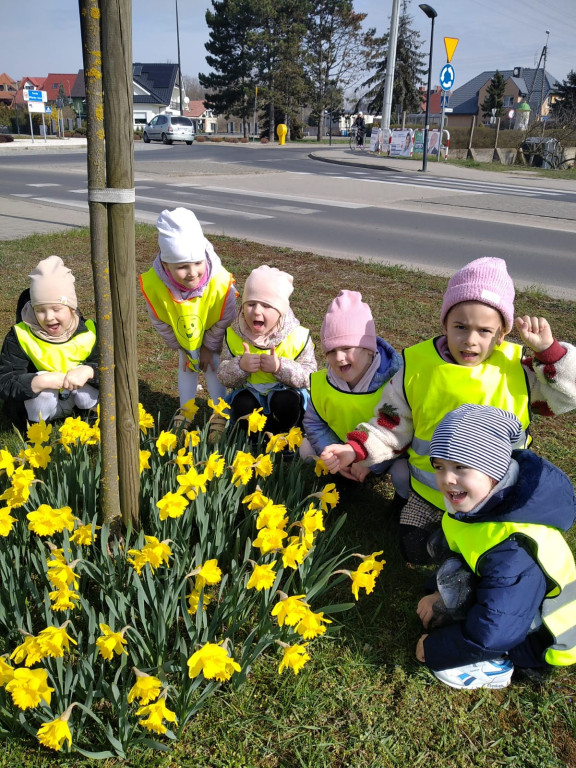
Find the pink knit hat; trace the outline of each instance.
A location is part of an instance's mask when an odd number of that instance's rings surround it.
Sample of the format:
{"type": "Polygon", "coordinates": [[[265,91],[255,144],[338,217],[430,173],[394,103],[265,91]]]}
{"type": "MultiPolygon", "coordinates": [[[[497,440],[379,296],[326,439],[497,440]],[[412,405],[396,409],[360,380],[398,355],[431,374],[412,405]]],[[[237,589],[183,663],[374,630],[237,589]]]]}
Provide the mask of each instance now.
{"type": "Polygon", "coordinates": [[[242,304],[251,301],[266,303],[278,311],[281,316],[285,316],[290,308],[289,298],[293,291],[293,276],[274,267],[263,265],[252,271],[246,280],[242,298],[242,304]]]}
{"type": "Polygon", "coordinates": [[[321,327],[321,340],[323,351],[327,353],[338,347],[362,347],[375,353],[377,349],[377,340],[375,326],[370,307],[362,301],[361,293],[355,291],[341,290],[338,296],[331,302],[321,327]]]}
{"type": "Polygon", "coordinates": [[[45,304],[61,304],[69,307],[74,311],[78,305],[75,287],[75,279],[70,269],[66,267],[59,256],[52,255],[38,263],[29,275],[30,279],[30,300],[33,307],[45,304]]]}
{"type": "Polygon", "coordinates": [[[514,313],[514,301],[515,293],[513,281],[508,274],[506,263],[502,258],[484,257],[472,261],[453,275],[449,281],[447,289],[444,295],[441,313],[441,321],[443,325],[448,313],[453,306],[466,301],[477,301],[495,308],[500,312],[504,320],[505,328],[505,333],[509,333],[513,325],[514,313]]]}

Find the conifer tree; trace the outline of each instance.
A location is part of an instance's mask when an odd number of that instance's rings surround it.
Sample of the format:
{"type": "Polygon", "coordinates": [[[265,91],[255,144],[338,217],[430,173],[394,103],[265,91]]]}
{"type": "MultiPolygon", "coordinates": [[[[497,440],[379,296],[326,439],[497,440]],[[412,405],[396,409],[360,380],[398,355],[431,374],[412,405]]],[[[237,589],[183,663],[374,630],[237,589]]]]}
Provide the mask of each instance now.
{"type": "Polygon", "coordinates": [[[570,126],[576,129],[576,71],[571,70],[566,78],[557,87],[554,94],[555,98],[551,106],[551,113],[555,122],[563,126],[570,126]]]}
{"type": "Polygon", "coordinates": [[[492,78],[487,90],[485,98],[480,108],[484,118],[493,117],[501,117],[503,113],[505,82],[503,75],[497,70],[492,78]]]}

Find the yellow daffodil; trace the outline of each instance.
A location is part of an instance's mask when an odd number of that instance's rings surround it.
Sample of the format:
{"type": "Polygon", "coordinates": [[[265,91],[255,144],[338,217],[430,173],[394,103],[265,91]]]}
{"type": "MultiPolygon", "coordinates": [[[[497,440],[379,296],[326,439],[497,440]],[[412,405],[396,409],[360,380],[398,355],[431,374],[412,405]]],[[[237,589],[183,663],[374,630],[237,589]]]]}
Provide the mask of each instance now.
{"type": "Polygon", "coordinates": [[[23,642],[14,649],[9,658],[14,660],[17,665],[24,661],[26,667],[30,667],[32,666],[44,658],[45,654],[38,642],[37,638],[27,633],[24,638],[23,642]]]}
{"type": "Polygon", "coordinates": [[[132,703],[136,699],[140,701],[141,705],[145,705],[158,697],[162,687],[162,683],[157,677],[146,674],[134,667],[134,671],[136,676],[136,682],[130,690],[128,694],[128,703],[132,703]]]}
{"type": "Polygon", "coordinates": [[[0,686],[4,686],[13,678],[14,668],[6,662],[4,658],[0,656],[0,686]]]}
{"type": "Polygon", "coordinates": [[[36,639],[44,655],[55,658],[59,658],[63,657],[64,651],[70,651],[70,642],[77,646],[77,642],[67,634],[65,626],[59,627],[49,626],[39,633],[36,639]]]}
{"type": "Polygon", "coordinates": [[[225,460],[219,453],[212,453],[209,457],[205,464],[205,468],[204,473],[209,480],[211,480],[215,477],[219,477],[223,474],[225,466],[225,460]]]}
{"type": "Polygon", "coordinates": [[[272,563],[266,564],[254,564],[254,568],[246,587],[248,589],[254,588],[258,591],[271,588],[275,581],[277,573],[273,570],[276,563],[276,559],[272,563]]]}
{"type": "Polygon", "coordinates": [[[98,427],[92,427],[86,422],[79,417],[74,418],[68,417],[59,429],[60,435],[59,441],[66,449],[69,454],[71,452],[69,446],[74,444],[79,441],[84,445],[96,444],[100,437],[98,427]]]}
{"type": "Polygon", "coordinates": [[[137,574],[140,575],[142,570],[148,563],[147,556],[140,550],[132,549],[127,552],[129,553],[127,554],[132,556],[127,558],[127,562],[133,566],[137,574]]]}
{"type": "Polygon", "coordinates": [[[366,572],[371,570],[374,571],[376,576],[380,574],[386,561],[377,561],[376,558],[383,554],[383,551],[379,551],[367,556],[361,556],[362,561],[357,570],[361,572],[366,572]]]}
{"type": "Polygon", "coordinates": [[[160,698],[155,702],[141,707],[136,711],[136,715],[140,717],[147,717],[139,721],[139,725],[150,731],[162,734],[166,733],[168,727],[163,724],[163,720],[177,724],[176,716],[174,712],[168,709],[164,699],[160,698]]]}
{"type": "Polygon", "coordinates": [[[222,576],[222,572],[218,565],[217,559],[212,559],[207,561],[197,569],[195,586],[197,590],[201,590],[206,584],[213,585],[218,584],[221,580],[222,576]]]}
{"type": "Polygon", "coordinates": [[[0,449],[0,470],[4,470],[7,476],[11,477],[14,471],[15,465],[15,459],[9,451],[5,449],[0,449]]]}
{"type": "Polygon", "coordinates": [[[253,467],[255,472],[258,477],[265,478],[271,475],[273,471],[273,465],[269,454],[260,454],[255,460],[253,467]]]}
{"type": "Polygon", "coordinates": [[[180,493],[186,495],[188,499],[193,501],[201,490],[204,494],[206,491],[206,484],[208,481],[208,476],[204,473],[198,473],[195,467],[190,467],[186,473],[181,475],[177,475],[176,479],[180,486],[180,493]]]}
{"type": "Polygon", "coordinates": [[[315,467],[314,471],[317,477],[329,474],[329,471],[326,466],[323,460],[318,457],[315,461],[315,467]]]}
{"type": "Polygon", "coordinates": [[[50,455],[53,449],[49,446],[35,445],[24,450],[24,459],[28,462],[31,467],[46,469],[50,461],[50,455]]]}
{"type": "Polygon", "coordinates": [[[306,650],[307,642],[300,645],[292,645],[285,648],[282,660],[278,668],[278,671],[281,675],[284,669],[292,669],[296,676],[303,667],[310,659],[310,657],[306,650]]]}
{"type": "Polygon", "coordinates": [[[41,504],[36,511],[28,513],[27,518],[29,521],[28,529],[41,536],[50,536],[57,532],[62,532],[65,528],[71,532],[74,528],[74,518],[70,507],[65,507],[58,509],[53,508],[46,504],[41,504]]]}
{"type": "Polygon", "coordinates": [[[308,509],[305,513],[300,523],[303,530],[306,543],[311,546],[316,532],[325,530],[322,510],[316,509],[311,503],[308,509]]]}
{"type": "Polygon", "coordinates": [[[159,516],[160,520],[165,521],[168,517],[173,518],[177,518],[181,517],[189,504],[189,499],[180,494],[176,493],[168,492],[165,496],[156,503],[156,505],[160,511],[159,516]]]}
{"type": "Polygon", "coordinates": [[[9,535],[15,522],[18,520],[10,514],[11,510],[11,507],[4,507],[0,509],[0,536],[5,537],[9,535]]]}
{"type": "Polygon", "coordinates": [[[80,601],[80,595],[67,587],[63,587],[49,593],[50,600],[52,601],[51,610],[58,612],[76,608],[75,603],[80,601]]]}
{"type": "Polygon", "coordinates": [[[200,432],[197,430],[186,431],[186,429],[183,433],[184,439],[184,447],[188,450],[190,450],[200,444],[201,437],[200,432]]]}
{"type": "Polygon", "coordinates": [[[35,476],[33,471],[22,467],[18,467],[14,471],[11,477],[11,486],[0,496],[0,500],[5,500],[9,506],[16,508],[21,506],[28,501],[30,494],[30,487],[35,481],[35,476]]]}
{"type": "Polygon", "coordinates": [[[207,643],[197,651],[188,659],[189,677],[194,678],[202,672],[206,679],[215,679],[222,683],[229,680],[233,673],[241,670],[241,666],[229,656],[227,650],[219,644],[207,643]]]}
{"type": "Polygon", "coordinates": [[[321,491],[310,495],[317,498],[319,498],[322,509],[327,513],[330,507],[335,507],[339,500],[339,494],[334,483],[330,483],[324,487],[321,491]]]}
{"type": "Polygon", "coordinates": [[[257,432],[261,432],[266,424],[267,418],[262,412],[263,408],[261,407],[251,413],[246,417],[248,426],[247,431],[249,435],[257,432]]]}
{"type": "Polygon", "coordinates": [[[53,559],[48,562],[47,567],[48,568],[47,575],[48,580],[58,589],[73,586],[76,590],[78,587],[78,576],[70,565],[57,559],[53,559]]]}
{"type": "Polygon", "coordinates": [[[285,568],[289,567],[295,569],[303,562],[309,551],[309,549],[305,541],[301,540],[299,536],[295,536],[290,538],[288,545],[282,550],[282,557],[283,565],[285,568]]]}
{"type": "Polygon", "coordinates": [[[323,612],[315,613],[311,611],[307,611],[302,617],[296,626],[296,632],[301,635],[304,639],[309,640],[321,635],[325,633],[326,627],[323,623],[332,623],[331,620],[324,618],[323,612]]]}
{"type": "Polygon", "coordinates": [[[166,541],[160,542],[155,536],[145,536],[145,544],[142,550],[129,550],[127,554],[135,556],[133,560],[128,560],[134,567],[139,575],[142,568],[146,564],[150,565],[152,572],[162,564],[168,565],[169,558],[172,554],[170,547],[166,541]]]}
{"type": "Polygon", "coordinates": [[[208,399],[208,406],[213,409],[214,413],[226,419],[230,419],[230,415],[224,412],[226,409],[230,409],[230,406],[220,397],[216,405],[212,399],[208,399]]]}
{"type": "Polygon", "coordinates": [[[355,598],[357,601],[359,598],[359,589],[366,589],[366,594],[370,594],[375,589],[376,573],[373,571],[360,572],[359,570],[349,573],[352,580],[352,591],[355,598]]]}
{"type": "Polygon", "coordinates": [[[236,486],[243,485],[249,482],[253,474],[253,469],[252,469],[255,459],[251,454],[238,450],[232,463],[233,475],[230,481],[236,486]]]}
{"type": "Polygon", "coordinates": [[[177,444],[178,439],[176,435],[168,431],[162,431],[158,437],[156,441],[156,446],[160,455],[160,456],[164,456],[167,452],[173,452],[177,444]]]}
{"type": "MultiPolygon", "coordinates": [[[[201,589],[197,589],[196,586],[187,596],[189,606],[187,610],[190,615],[195,616],[200,606],[201,589]]],[[[204,593],[202,600],[202,610],[209,605],[211,598],[204,593]]]]}
{"type": "Polygon", "coordinates": [[[111,660],[115,653],[119,655],[123,653],[127,655],[127,650],[123,647],[127,644],[123,636],[123,631],[119,632],[112,631],[110,627],[103,623],[99,624],[100,629],[103,634],[96,640],[96,644],[102,657],[107,660],[111,660]]]}
{"type": "Polygon", "coordinates": [[[46,425],[44,420],[38,421],[40,422],[29,425],[27,432],[27,438],[29,442],[35,445],[40,445],[48,442],[53,429],[52,425],[46,425]]]}
{"type": "Polygon", "coordinates": [[[64,719],[66,715],[61,715],[60,717],[48,722],[42,724],[38,730],[37,737],[40,743],[46,747],[58,751],[61,749],[65,741],[68,741],[69,747],[72,743],[72,736],[68,722],[68,718],[64,719]]]}
{"type": "Polygon", "coordinates": [[[196,404],[194,399],[189,399],[180,409],[181,414],[186,420],[191,422],[194,418],[198,412],[199,408],[196,404]]]}
{"type": "Polygon", "coordinates": [[[88,546],[92,544],[96,541],[97,537],[96,531],[100,530],[101,526],[94,526],[94,530],[91,524],[86,524],[78,527],[70,537],[70,541],[83,546],[88,546]]]}
{"type": "Polygon", "coordinates": [[[281,504],[275,504],[269,500],[259,513],[256,522],[257,529],[261,529],[265,527],[273,529],[275,528],[284,529],[288,522],[288,518],[286,517],[287,511],[285,506],[281,504]]]}
{"type": "Polygon", "coordinates": [[[269,501],[268,497],[266,497],[258,488],[254,493],[250,494],[243,499],[242,498],[242,503],[247,504],[249,510],[258,510],[263,508],[269,501]]]}
{"type": "Polygon", "coordinates": [[[186,468],[193,464],[194,458],[192,454],[188,451],[186,447],[181,447],[178,451],[176,456],[173,461],[178,468],[178,469],[182,474],[186,469],[186,468]]]}
{"type": "Polygon", "coordinates": [[[152,416],[146,412],[144,408],[140,402],[138,405],[139,427],[143,434],[147,434],[147,430],[154,427],[154,420],[152,416]]]}
{"type": "Polygon", "coordinates": [[[150,469],[149,460],[151,456],[151,452],[146,450],[139,450],[139,470],[140,476],[145,469],[150,469]]]}
{"type": "Polygon", "coordinates": [[[288,444],[289,450],[294,450],[300,446],[303,441],[304,437],[302,431],[299,427],[292,427],[287,434],[286,437],[288,444]]]}
{"type": "Polygon", "coordinates": [[[260,549],[262,555],[266,554],[269,552],[278,550],[283,547],[283,540],[287,535],[284,531],[278,528],[271,529],[264,527],[259,532],[258,537],[253,541],[253,546],[260,549]]]}
{"type": "Polygon", "coordinates": [[[281,598],[271,611],[271,615],[277,617],[279,626],[287,625],[290,626],[296,626],[300,621],[309,611],[309,605],[303,599],[306,595],[288,596],[281,598]]]}
{"type": "Polygon", "coordinates": [[[43,700],[49,707],[51,699],[51,693],[55,690],[47,685],[48,672],[41,668],[35,669],[18,668],[14,670],[13,677],[6,685],[6,690],[11,694],[15,706],[23,710],[37,707],[43,700]]]}
{"type": "Polygon", "coordinates": [[[266,453],[277,453],[282,451],[288,446],[288,442],[287,435],[283,433],[281,433],[274,435],[270,435],[266,448],[266,453]]]}

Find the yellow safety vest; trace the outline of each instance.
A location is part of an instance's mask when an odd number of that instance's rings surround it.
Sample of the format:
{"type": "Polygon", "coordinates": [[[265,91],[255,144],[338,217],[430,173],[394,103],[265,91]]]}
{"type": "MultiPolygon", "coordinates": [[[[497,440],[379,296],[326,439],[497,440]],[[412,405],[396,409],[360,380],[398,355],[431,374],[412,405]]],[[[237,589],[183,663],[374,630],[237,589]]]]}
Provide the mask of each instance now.
{"type": "Polygon", "coordinates": [[[14,326],[15,332],[21,348],[34,365],[38,371],[61,372],[67,372],[73,368],[83,364],[90,355],[96,342],[96,328],[93,320],[85,320],[86,330],[76,334],[65,342],[50,342],[36,337],[26,323],[21,322],[14,326]]]}
{"type": "Polygon", "coordinates": [[[345,392],[338,389],[328,380],[326,369],[311,374],[310,391],[310,397],[317,414],[342,441],[346,441],[346,435],[359,424],[368,420],[372,417],[381,397],[384,384],[374,392],[362,393],[345,392]]]}
{"type": "MultiPolygon", "coordinates": [[[[292,360],[296,360],[304,349],[310,336],[310,331],[302,326],[298,326],[295,330],[290,333],[274,348],[277,356],[292,360]]],[[[268,354],[269,350],[254,346],[243,339],[229,326],[226,331],[226,341],[228,348],[233,356],[238,357],[244,354],[244,343],[248,343],[250,354],[268,354]]],[[[260,371],[249,374],[247,381],[252,384],[275,383],[277,380],[274,374],[260,371]]]]}
{"type": "Polygon", "coordinates": [[[409,460],[412,490],[439,509],[444,510],[443,498],[437,488],[435,475],[430,463],[430,444],[435,428],[446,414],[464,404],[469,403],[494,406],[514,413],[522,423],[524,434],[521,442],[513,448],[526,448],[530,441],[527,431],[530,423],[529,394],[525,373],[521,365],[522,349],[519,345],[505,341],[494,350],[488,359],[478,366],[468,367],[444,361],[440,355],[432,339],[404,349],[404,392],[412,413],[414,428],[414,435],[409,451],[409,460]]]}
{"type": "Polygon", "coordinates": [[[172,294],[153,268],[140,276],[140,285],[143,294],[155,316],[163,322],[171,326],[179,344],[185,351],[195,351],[201,346],[204,333],[221,319],[230,286],[235,282],[233,277],[222,265],[211,277],[205,286],[202,295],[179,302],[172,294]]]}
{"type": "Polygon", "coordinates": [[[514,522],[491,522],[467,523],[456,519],[445,513],[442,520],[442,526],[451,550],[461,554],[469,566],[477,575],[481,575],[482,557],[500,543],[508,539],[523,540],[546,577],[547,592],[541,607],[542,622],[551,634],[553,641],[546,651],[544,658],[550,665],[565,666],[576,663],[576,567],[572,553],[560,531],[549,526],[514,522]]]}

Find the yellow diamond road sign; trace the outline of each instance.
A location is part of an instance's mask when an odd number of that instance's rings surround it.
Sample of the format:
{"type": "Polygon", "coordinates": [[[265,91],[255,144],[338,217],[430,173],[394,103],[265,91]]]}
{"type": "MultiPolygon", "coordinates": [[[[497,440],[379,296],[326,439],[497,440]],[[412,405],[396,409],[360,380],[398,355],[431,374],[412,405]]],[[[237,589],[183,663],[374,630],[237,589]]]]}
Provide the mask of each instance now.
{"type": "Polygon", "coordinates": [[[447,62],[450,63],[453,56],[459,40],[458,38],[453,38],[445,37],[444,40],[447,57],[447,62]]]}

